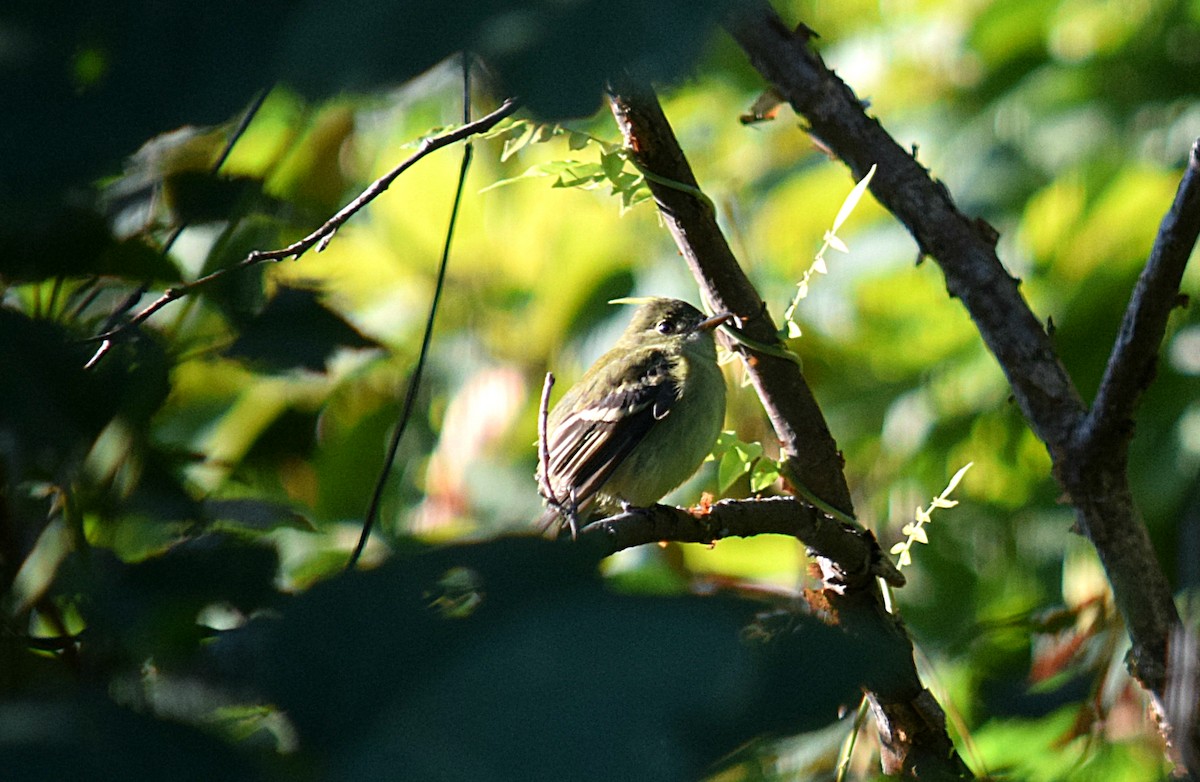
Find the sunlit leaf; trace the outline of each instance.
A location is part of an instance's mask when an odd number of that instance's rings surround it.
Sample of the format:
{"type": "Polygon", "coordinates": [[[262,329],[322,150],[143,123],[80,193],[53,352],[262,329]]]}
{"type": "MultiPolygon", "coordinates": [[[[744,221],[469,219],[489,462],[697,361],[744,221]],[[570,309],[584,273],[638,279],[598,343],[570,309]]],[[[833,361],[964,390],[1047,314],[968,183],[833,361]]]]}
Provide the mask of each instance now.
{"type": "Polygon", "coordinates": [[[505,162],[510,158],[521,150],[531,142],[537,130],[538,126],[532,123],[525,122],[522,126],[514,125],[514,128],[521,127],[518,135],[506,139],[503,148],[500,158],[501,162],[505,162]]]}
{"type": "Polygon", "coordinates": [[[958,470],[951,479],[943,492],[943,496],[950,494],[955,490],[969,469],[974,466],[974,462],[969,462],[958,470]]]}
{"type": "Polygon", "coordinates": [[[868,187],[876,171],[876,166],[872,165],[865,176],[855,186],[847,196],[843,202],[833,222],[830,233],[835,234],[854,210],[868,187]]]}
{"type": "Polygon", "coordinates": [[[780,472],[777,464],[773,461],[762,457],[755,464],[751,473],[750,484],[751,491],[756,493],[764,491],[773,485],[780,478],[780,472]]]}

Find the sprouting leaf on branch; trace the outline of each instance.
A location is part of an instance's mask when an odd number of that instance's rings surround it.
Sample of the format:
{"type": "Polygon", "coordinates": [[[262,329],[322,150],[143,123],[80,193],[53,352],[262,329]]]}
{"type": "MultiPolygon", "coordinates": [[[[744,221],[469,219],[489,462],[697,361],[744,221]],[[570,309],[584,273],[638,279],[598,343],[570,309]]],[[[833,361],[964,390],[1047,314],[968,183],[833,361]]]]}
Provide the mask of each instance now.
{"type": "Polygon", "coordinates": [[[633,206],[650,198],[651,194],[644,176],[636,170],[623,146],[560,125],[540,124],[527,120],[516,120],[491,132],[483,138],[505,139],[500,159],[504,163],[528,146],[565,138],[569,151],[576,152],[595,146],[599,154],[598,162],[569,159],[554,160],[533,165],[518,175],[494,182],[479,192],[486,192],[524,179],[554,177],[553,187],[592,190],[606,183],[611,187],[611,195],[620,197],[622,214],[633,206]]]}
{"type": "Polygon", "coordinates": [[[741,441],[733,431],[725,431],[720,434],[709,458],[718,462],[718,488],[723,494],[744,475],[749,475],[751,492],[759,493],[769,488],[780,476],[779,462],[765,456],[762,443],[741,441]]]}
{"type": "Polygon", "coordinates": [[[958,505],[958,501],[949,499],[949,496],[959,484],[967,471],[973,466],[973,462],[969,462],[957,471],[940,494],[932,499],[928,507],[924,508],[920,507],[916,508],[914,514],[914,521],[904,525],[900,531],[906,538],[889,548],[891,554],[898,557],[897,565],[902,568],[912,563],[911,550],[914,543],[928,544],[928,538],[925,526],[930,523],[932,511],[936,508],[952,508],[958,505]]]}
{"type": "Polygon", "coordinates": [[[795,321],[795,313],[801,301],[808,296],[810,283],[814,274],[827,274],[828,270],[824,257],[826,251],[831,248],[846,255],[850,249],[836,233],[853,212],[857,206],[875,174],[876,166],[872,165],[868,172],[855,186],[844,200],[829,230],[824,233],[822,245],[816,254],[812,263],[796,285],[797,289],[791,302],[785,311],[783,324],[778,335],[785,340],[801,336],[801,329],[795,321]]]}

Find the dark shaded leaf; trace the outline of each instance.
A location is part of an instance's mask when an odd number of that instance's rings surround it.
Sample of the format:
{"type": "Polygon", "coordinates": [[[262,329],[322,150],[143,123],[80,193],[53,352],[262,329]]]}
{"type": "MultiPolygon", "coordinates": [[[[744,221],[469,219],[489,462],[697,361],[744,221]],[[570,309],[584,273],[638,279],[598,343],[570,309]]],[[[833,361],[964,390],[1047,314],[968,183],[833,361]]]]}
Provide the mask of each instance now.
{"type": "Polygon", "coordinates": [[[261,181],[246,177],[225,177],[204,172],[191,171],[178,173],[166,181],[166,192],[176,220],[191,223],[199,223],[237,218],[247,211],[246,204],[248,200],[262,198],[261,181]]]}
{"type": "Polygon", "coordinates": [[[107,667],[135,666],[152,656],[159,665],[170,665],[195,655],[207,631],[196,623],[201,608],[214,603],[227,603],[247,614],[275,601],[274,581],[279,560],[274,548],[229,535],[209,533],[180,543],[138,563],[125,563],[100,548],[67,562],[56,588],[61,595],[80,595],[79,609],[88,627],[82,652],[96,665],[107,667]]]}
{"type": "Polygon", "coordinates": [[[120,780],[132,782],[169,779],[173,782],[196,782],[252,780],[262,778],[251,763],[224,743],[197,730],[132,712],[92,693],[66,699],[9,701],[0,705],[0,753],[4,758],[4,778],[13,782],[41,782],[52,779],[120,780]]]}
{"type": "Polygon", "coordinates": [[[117,410],[119,378],[111,375],[103,378],[84,372],[83,366],[94,347],[73,342],[61,327],[47,321],[33,320],[11,310],[0,308],[0,375],[5,379],[0,384],[0,454],[11,464],[10,481],[34,475],[56,475],[71,458],[79,458],[117,410]]]}
{"type": "Polygon", "coordinates": [[[715,761],[756,735],[820,726],[835,719],[838,706],[854,699],[867,655],[838,632],[809,617],[795,617],[768,642],[749,638],[743,632],[757,605],[729,598],[620,596],[609,591],[595,573],[596,559],[581,549],[535,539],[511,539],[402,557],[374,571],[354,573],[319,585],[290,604],[279,621],[258,621],[217,641],[213,657],[236,678],[255,685],[291,716],[305,750],[329,757],[332,778],[377,779],[399,768],[416,779],[696,779],[715,761]]]}
{"type": "Polygon", "coordinates": [[[449,4],[437,2],[378,3],[373,0],[239,3],[228,0],[200,5],[177,1],[146,4],[125,0],[92,0],[74,5],[69,14],[44,3],[20,3],[6,11],[4,23],[11,41],[0,86],[0,105],[19,107],[0,128],[0,147],[21,152],[10,156],[0,207],[33,198],[45,208],[59,205],[67,185],[84,183],[106,173],[150,137],[185,124],[218,124],[236,114],[256,91],[279,79],[314,97],[402,83],[455,52],[468,48],[489,60],[511,92],[519,94],[535,112],[550,117],[587,115],[599,106],[604,82],[616,62],[658,79],[669,79],[683,72],[710,33],[719,2],[600,2],[556,4],[502,0],[449,4]]]}
{"type": "Polygon", "coordinates": [[[306,517],[284,504],[262,500],[250,499],[228,499],[226,500],[208,500],[203,503],[204,514],[211,521],[231,522],[246,528],[264,531],[281,527],[286,527],[314,531],[314,526],[306,517]]]}
{"type": "Polygon", "coordinates": [[[103,218],[88,209],[75,207],[36,212],[25,202],[0,213],[0,235],[4,240],[4,251],[0,256],[0,280],[10,283],[30,282],[61,277],[100,275],[140,281],[177,281],[180,277],[178,269],[153,248],[138,239],[117,240],[112,237],[103,218]]]}
{"type": "Polygon", "coordinates": [[[304,289],[281,287],[260,314],[246,324],[237,340],[225,352],[225,356],[245,360],[269,370],[280,371],[302,368],[318,372],[324,370],[326,360],[339,348],[356,349],[378,347],[378,343],[362,335],[341,317],[321,304],[314,292],[304,289]]]}

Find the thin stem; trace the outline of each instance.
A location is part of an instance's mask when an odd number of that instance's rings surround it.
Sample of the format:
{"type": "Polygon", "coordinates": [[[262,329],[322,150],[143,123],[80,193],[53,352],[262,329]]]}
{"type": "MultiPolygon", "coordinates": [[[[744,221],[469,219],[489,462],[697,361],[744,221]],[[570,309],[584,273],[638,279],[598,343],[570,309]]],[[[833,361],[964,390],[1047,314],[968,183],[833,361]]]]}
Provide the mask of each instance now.
{"type": "MultiPolygon", "coordinates": [[[[134,307],[150,286],[150,281],[146,281],[135,291],[110,315],[102,329],[101,342],[92,358],[85,364],[85,370],[94,367],[112,347],[112,336],[135,325],[132,321],[118,328],[114,328],[119,320],[134,307]]],[[[210,173],[215,175],[225,163],[237,143],[243,136],[264,102],[271,88],[264,88],[257,93],[226,142],[221,152],[210,168],[210,173]]],[[[175,227],[160,248],[159,254],[164,257],[168,254],[176,241],[189,224],[185,219],[175,227]]]]}
{"type": "MultiPolygon", "coordinates": [[[[452,241],[473,152],[472,144],[468,141],[464,146],[458,181],[425,328],[416,364],[410,376],[402,409],[368,506],[360,536],[346,566],[347,570],[353,569],[359,560],[377,519],[384,489],[401,441],[412,413],[430,346],[435,319],[444,285],[452,241]]],[[[469,122],[470,106],[470,57],[463,53],[464,83],[463,91],[464,125],[460,130],[481,124],[469,122]]],[[[493,124],[503,118],[498,110],[487,116],[496,118],[493,124]]],[[[393,170],[389,176],[393,179],[403,171],[402,167],[393,170]]],[[[389,179],[378,192],[382,192],[391,183],[389,179]]],[[[508,101],[505,106],[511,105],[515,108],[515,103],[508,101]]],[[[336,225],[326,236],[331,237],[336,225]]],[[[383,180],[377,180],[373,188],[383,180]]],[[[473,131],[480,133],[484,128],[473,131]]]]}
{"type": "Polygon", "coordinates": [[[128,321],[90,339],[101,342],[101,347],[88,363],[89,367],[94,365],[102,350],[106,351],[105,343],[110,343],[126,331],[139,325],[172,302],[192,293],[229,273],[267,262],[277,262],[290,258],[298,258],[314,246],[319,250],[325,247],[339,228],[364,207],[384,192],[396,178],[432,152],[459,141],[489,130],[518,109],[518,102],[509,98],[498,108],[483,118],[437,136],[425,139],[413,155],[374,182],[359,195],[313,232],[298,241],[279,249],[268,251],[253,251],[236,264],[213,272],[191,282],[169,289],[128,321]]]}

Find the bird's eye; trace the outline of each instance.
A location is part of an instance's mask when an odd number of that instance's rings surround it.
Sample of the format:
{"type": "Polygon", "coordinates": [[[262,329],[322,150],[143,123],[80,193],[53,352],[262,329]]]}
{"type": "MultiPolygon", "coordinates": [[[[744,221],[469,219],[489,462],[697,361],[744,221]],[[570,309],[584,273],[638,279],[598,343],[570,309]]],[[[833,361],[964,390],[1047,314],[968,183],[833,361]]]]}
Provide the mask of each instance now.
{"type": "Polygon", "coordinates": [[[665,335],[675,333],[677,325],[673,320],[666,319],[659,322],[656,326],[656,330],[661,334],[665,335]]]}

